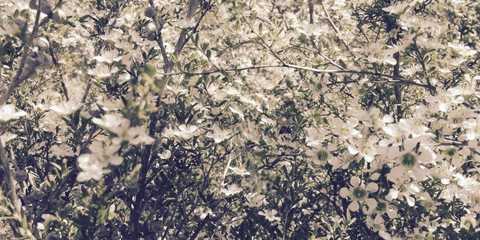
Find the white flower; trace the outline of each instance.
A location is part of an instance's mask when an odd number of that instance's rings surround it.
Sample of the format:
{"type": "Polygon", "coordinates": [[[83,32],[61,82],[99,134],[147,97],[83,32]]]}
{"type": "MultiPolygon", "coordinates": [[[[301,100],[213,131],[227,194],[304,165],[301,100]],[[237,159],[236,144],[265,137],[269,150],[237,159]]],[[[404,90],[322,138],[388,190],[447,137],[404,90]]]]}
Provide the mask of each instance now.
{"type": "Polygon", "coordinates": [[[139,127],[133,127],[128,129],[127,133],[129,133],[123,138],[130,141],[130,143],[136,145],[142,143],[149,145],[154,143],[155,139],[149,136],[148,135],[143,127],[137,126],[139,127]]]}
{"type": "Polygon", "coordinates": [[[306,155],[312,157],[312,161],[314,164],[323,166],[328,162],[330,162],[331,158],[332,158],[330,152],[334,150],[336,150],[336,146],[333,144],[329,143],[327,147],[325,147],[320,144],[316,144],[313,148],[306,151],[306,155]]]}
{"type": "Polygon", "coordinates": [[[340,196],[344,198],[350,197],[352,200],[348,208],[352,211],[358,211],[360,206],[359,205],[359,201],[365,202],[368,207],[368,209],[364,205],[363,211],[368,214],[372,213],[374,209],[375,209],[377,205],[377,201],[372,198],[367,198],[368,192],[372,193],[378,191],[378,184],[371,182],[365,187],[360,178],[356,177],[352,177],[350,181],[352,188],[347,188],[345,187],[340,190],[340,196]]]}
{"type": "Polygon", "coordinates": [[[87,154],[83,154],[78,157],[77,162],[78,160],[78,165],[82,170],[83,171],[79,173],[77,177],[77,181],[82,182],[87,181],[93,178],[94,179],[98,181],[102,178],[104,173],[108,173],[109,171],[103,169],[104,165],[99,162],[93,155],[87,154]]]}
{"type": "MultiPolygon", "coordinates": [[[[371,135],[367,141],[368,142],[364,142],[362,141],[359,145],[358,143],[358,147],[352,144],[349,144],[348,147],[349,152],[354,155],[359,153],[359,156],[364,158],[366,162],[371,162],[374,160],[374,156],[377,154],[376,147],[374,147],[374,143],[378,142],[379,138],[374,135],[371,135]]],[[[351,141],[354,142],[356,141],[351,141]]]]}
{"type": "Polygon", "coordinates": [[[258,207],[260,207],[263,203],[265,199],[265,195],[263,195],[255,193],[250,193],[246,195],[245,196],[245,197],[247,200],[248,201],[247,206],[251,208],[258,207]]]}
{"type": "Polygon", "coordinates": [[[246,170],[246,169],[242,167],[243,168],[233,167],[229,167],[235,174],[242,175],[240,176],[250,175],[251,173],[246,170]]]}
{"type": "Polygon", "coordinates": [[[356,118],[349,118],[345,124],[341,119],[337,118],[336,118],[332,120],[332,123],[337,127],[331,131],[338,135],[340,139],[349,139],[353,137],[356,138],[361,138],[362,136],[359,131],[355,129],[359,122],[356,118]]]}
{"type": "Polygon", "coordinates": [[[448,47],[452,48],[454,51],[461,55],[465,57],[474,55],[476,52],[475,50],[471,50],[470,47],[466,46],[462,43],[457,40],[456,41],[449,43],[448,42],[448,47]]]}
{"type": "Polygon", "coordinates": [[[229,185],[228,188],[225,188],[220,191],[224,193],[228,196],[233,195],[242,191],[243,191],[243,189],[237,186],[239,185],[236,184],[231,184],[233,185],[229,185]]]}
{"type": "Polygon", "coordinates": [[[405,3],[393,5],[389,6],[390,7],[383,8],[381,9],[387,12],[397,14],[401,11],[402,11],[407,7],[408,7],[410,3],[406,2],[405,3]]]}
{"type": "Polygon", "coordinates": [[[23,116],[25,116],[28,114],[24,111],[17,111],[15,110],[15,106],[11,104],[7,104],[9,105],[4,105],[4,106],[0,108],[0,121],[8,121],[12,119],[17,119],[23,116]]]}
{"type": "Polygon", "coordinates": [[[449,111],[451,108],[452,104],[459,104],[463,103],[464,99],[463,96],[456,97],[461,94],[465,91],[462,89],[457,87],[455,88],[451,88],[446,91],[441,89],[438,89],[438,94],[435,96],[429,96],[425,98],[427,102],[432,103],[437,103],[433,106],[438,107],[439,111],[445,112],[449,111]]]}
{"type": "Polygon", "coordinates": [[[92,121],[94,123],[115,133],[119,136],[120,136],[126,131],[127,131],[130,125],[130,120],[129,120],[125,118],[121,115],[115,114],[117,115],[107,114],[101,117],[101,119],[97,118],[93,118],[92,121]]]}
{"type": "Polygon", "coordinates": [[[232,131],[230,130],[221,130],[219,126],[215,125],[213,129],[213,133],[210,133],[210,132],[206,134],[206,137],[214,139],[215,143],[220,143],[229,138],[232,131]]]}
{"type": "Polygon", "coordinates": [[[111,29],[108,34],[100,36],[100,38],[107,41],[110,40],[116,43],[121,37],[123,33],[123,31],[119,29],[111,29]]]}
{"type": "Polygon", "coordinates": [[[157,155],[162,159],[169,159],[171,156],[171,152],[170,150],[166,150],[162,153],[157,155]]]}
{"type": "Polygon", "coordinates": [[[178,127],[179,130],[174,132],[175,135],[185,140],[187,140],[195,136],[198,136],[199,134],[198,127],[193,125],[191,125],[187,126],[183,124],[178,127]]]}
{"type": "Polygon", "coordinates": [[[403,148],[401,152],[398,146],[392,146],[388,152],[388,158],[392,160],[396,160],[397,166],[393,168],[387,176],[390,181],[394,181],[402,176],[405,171],[412,171],[414,178],[420,181],[424,179],[426,175],[425,171],[421,168],[420,164],[423,163],[423,164],[432,163],[434,159],[432,152],[421,145],[418,139],[406,139],[403,143],[403,148]],[[418,149],[415,151],[413,150],[418,149]]]}
{"type": "Polygon", "coordinates": [[[115,49],[111,51],[103,51],[101,52],[101,56],[96,56],[91,59],[93,59],[97,60],[99,62],[104,62],[111,63],[115,61],[116,62],[122,60],[123,56],[119,56],[119,54],[118,50],[115,49]]]}
{"type": "Polygon", "coordinates": [[[50,109],[60,114],[66,114],[66,115],[70,114],[74,112],[84,104],[82,104],[77,102],[71,101],[67,102],[64,102],[60,104],[54,105],[56,106],[51,106],[50,109]]]}
{"type": "Polygon", "coordinates": [[[102,64],[98,64],[94,69],[90,69],[86,72],[90,75],[93,75],[99,77],[108,77],[113,73],[114,73],[118,71],[118,68],[116,67],[111,68],[107,66],[102,64]]]}
{"type": "Polygon", "coordinates": [[[272,221],[280,221],[281,219],[280,217],[274,216],[278,213],[277,212],[276,210],[262,210],[264,211],[259,211],[259,213],[257,214],[264,216],[267,220],[272,221]]]}

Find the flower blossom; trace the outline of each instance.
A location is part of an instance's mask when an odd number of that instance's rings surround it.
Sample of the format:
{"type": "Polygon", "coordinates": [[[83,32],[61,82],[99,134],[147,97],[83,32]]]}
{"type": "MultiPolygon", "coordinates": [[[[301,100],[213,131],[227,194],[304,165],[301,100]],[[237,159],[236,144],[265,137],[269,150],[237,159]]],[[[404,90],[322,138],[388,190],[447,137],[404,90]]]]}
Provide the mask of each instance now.
{"type": "Polygon", "coordinates": [[[414,178],[420,181],[426,177],[426,173],[419,164],[433,163],[434,156],[430,150],[421,145],[419,140],[411,139],[406,139],[403,143],[403,149],[401,150],[396,146],[391,147],[388,153],[388,157],[392,160],[396,160],[397,166],[393,168],[387,176],[390,181],[394,181],[402,176],[406,172],[412,171],[414,178]]]}
{"type": "Polygon", "coordinates": [[[118,50],[115,49],[111,51],[102,51],[100,56],[96,56],[91,59],[93,59],[97,60],[99,62],[105,62],[109,63],[116,62],[122,60],[123,56],[119,56],[119,54],[118,50]]]}
{"type": "Polygon", "coordinates": [[[364,206],[363,211],[368,214],[371,214],[375,209],[377,205],[377,201],[375,199],[367,197],[369,191],[372,193],[378,191],[378,184],[371,182],[365,188],[364,184],[361,184],[361,179],[357,177],[352,177],[350,180],[351,188],[347,188],[345,187],[340,190],[340,196],[343,198],[351,197],[352,201],[348,207],[350,210],[355,212],[359,210],[359,202],[361,201],[367,203],[368,209],[364,206]]]}
{"type": "Polygon", "coordinates": [[[237,184],[231,184],[233,185],[229,185],[228,188],[225,188],[220,191],[224,193],[228,196],[236,194],[244,190],[240,186],[239,188],[237,184]]]}
{"type": "Polygon", "coordinates": [[[280,221],[281,219],[281,218],[276,216],[277,212],[276,210],[262,210],[264,211],[259,211],[259,213],[258,214],[263,216],[269,221],[280,221]]]}
{"type": "Polygon", "coordinates": [[[206,137],[214,139],[215,143],[220,143],[229,138],[230,138],[231,132],[233,131],[229,130],[222,130],[216,125],[215,124],[213,131],[213,133],[210,133],[210,132],[206,134],[206,137]]]}
{"type": "Polygon", "coordinates": [[[130,126],[130,120],[129,120],[125,118],[121,115],[105,114],[101,119],[97,118],[92,118],[92,122],[100,126],[109,130],[114,133],[115,133],[119,136],[121,136],[124,132],[128,130],[130,126]]]}
{"type": "Polygon", "coordinates": [[[187,126],[183,124],[178,127],[179,130],[174,132],[175,135],[185,140],[187,140],[195,136],[197,136],[200,134],[197,126],[191,125],[187,126]]]}
{"type": "Polygon", "coordinates": [[[0,108],[0,121],[8,121],[12,119],[17,119],[23,116],[25,116],[28,114],[24,111],[15,111],[15,106],[11,104],[7,104],[9,105],[5,105],[0,108]]]}

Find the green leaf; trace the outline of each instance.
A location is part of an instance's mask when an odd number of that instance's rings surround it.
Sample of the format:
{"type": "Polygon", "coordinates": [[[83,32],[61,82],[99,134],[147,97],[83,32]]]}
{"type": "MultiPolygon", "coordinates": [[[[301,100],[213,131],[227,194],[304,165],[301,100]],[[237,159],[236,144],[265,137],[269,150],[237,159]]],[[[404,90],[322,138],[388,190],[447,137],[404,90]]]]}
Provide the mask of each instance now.
{"type": "Polygon", "coordinates": [[[145,66],[144,72],[149,75],[152,79],[155,75],[155,71],[156,71],[155,67],[151,64],[148,64],[148,62],[145,66]]]}
{"type": "Polygon", "coordinates": [[[81,109],[80,109],[76,111],[72,117],[72,123],[74,127],[78,127],[80,120],[80,115],[81,109]]]}
{"type": "Polygon", "coordinates": [[[141,164],[137,164],[133,170],[131,172],[127,179],[127,181],[131,181],[131,180],[139,171],[142,165],[141,164]]]}
{"type": "Polygon", "coordinates": [[[212,58],[211,57],[211,51],[209,50],[208,49],[206,54],[208,59],[212,58]]]}
{"type": "Polygon", "coordinates": [[[343,60],[341,59],[339,59],[339,62],[342,67],[342,68],[346,69],[347,67],[347,66],[343,60]]]}

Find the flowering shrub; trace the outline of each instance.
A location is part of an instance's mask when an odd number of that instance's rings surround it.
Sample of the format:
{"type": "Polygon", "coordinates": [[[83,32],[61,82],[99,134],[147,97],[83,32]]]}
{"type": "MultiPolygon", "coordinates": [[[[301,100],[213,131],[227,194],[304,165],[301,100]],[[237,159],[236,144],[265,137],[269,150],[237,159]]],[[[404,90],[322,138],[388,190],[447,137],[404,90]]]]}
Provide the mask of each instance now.
{"type": "Polygon", "coordinates": [[[436,1],[432,0],[280,1],[123,1],[117,0],[97,1],[30,0],[10,2],[2,1],[0,25],[0,147],[1,213],[15,237],[38,239],[221,239],[479,239],[480,183],[478,178],[480,126],[478,80],[478,26],[480,6],[474,1],[436,1]]]}

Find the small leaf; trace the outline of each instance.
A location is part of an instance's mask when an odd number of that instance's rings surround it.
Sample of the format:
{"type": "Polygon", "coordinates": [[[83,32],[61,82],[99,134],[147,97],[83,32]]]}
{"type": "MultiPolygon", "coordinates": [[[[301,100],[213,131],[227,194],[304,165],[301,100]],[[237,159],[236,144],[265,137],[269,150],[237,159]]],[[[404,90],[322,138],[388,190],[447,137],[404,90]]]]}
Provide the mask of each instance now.
{"type": "Polygon", "coordinates": [[[339,59],[339,62],[341,66],[345,69],[347,68],[347,66],[343,60],[341,59],[339,59]]]}
{"type": "Polygon", "coordinates": [[[131,181],[131,180],[136,174],[140,169],[142,165],[141,164],[137,164],[136,166],[131,172],[127,179],[127,181],[131,181]]]}
{"type": "Polygon", "coordinates": [[[155,76],[155,71],[156,71],[155,67],[151,64],[146,64],[144,71],[147,74],[152,78],[155,76]]]}

